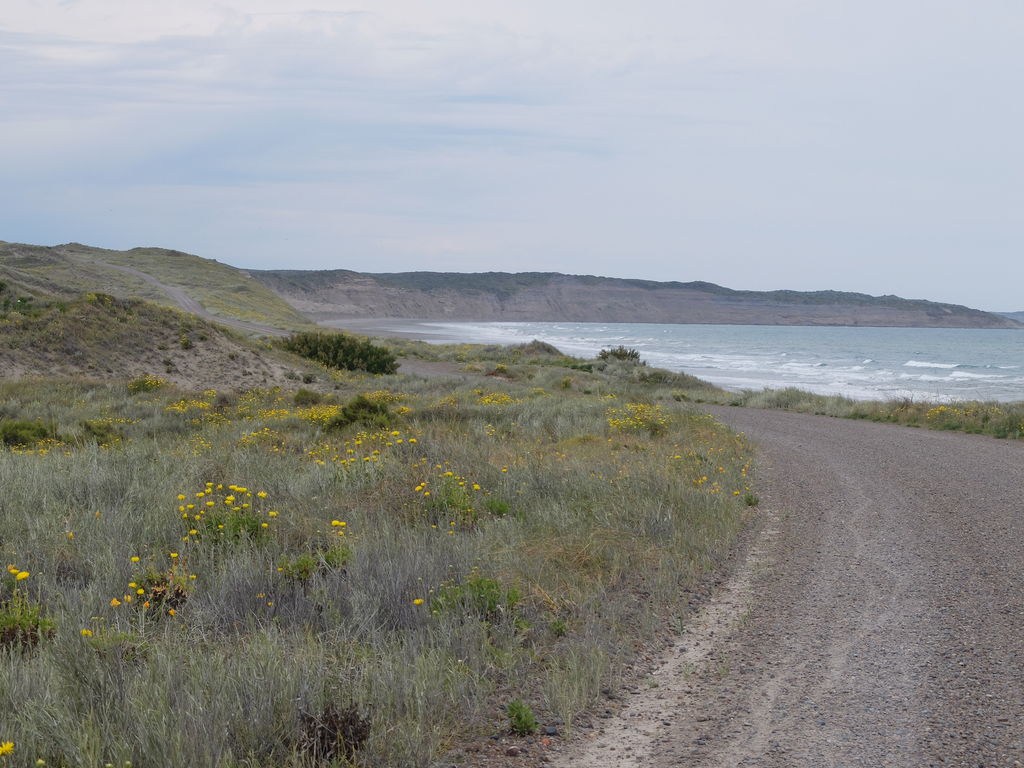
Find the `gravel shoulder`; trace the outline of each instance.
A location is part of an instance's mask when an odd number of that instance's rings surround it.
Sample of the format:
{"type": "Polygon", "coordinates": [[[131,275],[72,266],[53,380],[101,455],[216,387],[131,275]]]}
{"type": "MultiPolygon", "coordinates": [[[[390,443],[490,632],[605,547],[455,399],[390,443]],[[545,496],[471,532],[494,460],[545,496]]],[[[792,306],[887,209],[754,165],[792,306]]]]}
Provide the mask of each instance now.
{"type": "Polygon", "coordinates": [[[746,433],[760,448],[760,522],[752,547],[733,575],[666,655],[646,688],[604,726],[551,755],[553,764],[572,768],[646,766],[1024,766],[1024,444],[982,437],[771,411],[713,408],[719,419],[746,433]]]}

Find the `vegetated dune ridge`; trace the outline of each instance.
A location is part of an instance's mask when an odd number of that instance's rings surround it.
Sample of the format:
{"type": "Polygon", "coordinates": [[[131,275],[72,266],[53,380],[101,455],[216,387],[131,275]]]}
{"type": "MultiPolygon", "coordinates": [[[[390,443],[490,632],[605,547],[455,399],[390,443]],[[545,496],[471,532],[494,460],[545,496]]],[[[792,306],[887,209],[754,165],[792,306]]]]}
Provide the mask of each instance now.
{"type": "Polygon", "coordinates": [[[641,766],[757,766],[775,768],[868,765],[917,766],[1018,766],[1024,753],[1024,639],[1019,627],[1024,613],[1021,489],[1024,446],[1019,442],[782,412],[721,408],[715,414],[759,444],[762,466],[759,481],[764,519],[760,538],[736,578],[682,638],[653,680],[658,686],[635,694],[632,703],[600,732],[563,753],[556,764],[575,768],[641,766]]]}
{"type": "Polygon", "coordinates": [[[123,298],[135,297],[178,308],[227,324],[249,333],[272,334],[277,329],[295,330],[308,327],[311,323],[278,296],[253,279],[243,270],[212,260],[177,251],[158,248],[136,248],[126,251],[109,250],[72,243],[51,247],[0,242],[0,280],[9,284],[13,290],[42,299],[73,299],[86,292],[101,292],[123,298]]]}
{"type": "Polygon", "coordinates": [[[370,274],[347,271],[251,271],[251,275],[284,297],[297,310],[321,322],[355,318],[376,317],[458,321],[542,321],[749,324],[997,328],[1020,328],[1022,324],[1006,317],[961,306],[887,296],[877,297],[847,292],[736,291],[706,282],[660,282],[546,273],[477,273],[469,274],[425,272],[370,274]]]}
{"type": "Polygon", "coordinates": [[[94,380],[117,380],[150,374],[183,387],[195,389],[241,390],[246,388],[286,385],[299,379],[313,367],[298,358],[259,342],[246,339],[227,329],[196,316],[137,299],[119,299],[103,293],[74,301],[37,309],[28,314],[16,313],[0,314],[0,369],[2,378],[81,377],[94,380]]]}

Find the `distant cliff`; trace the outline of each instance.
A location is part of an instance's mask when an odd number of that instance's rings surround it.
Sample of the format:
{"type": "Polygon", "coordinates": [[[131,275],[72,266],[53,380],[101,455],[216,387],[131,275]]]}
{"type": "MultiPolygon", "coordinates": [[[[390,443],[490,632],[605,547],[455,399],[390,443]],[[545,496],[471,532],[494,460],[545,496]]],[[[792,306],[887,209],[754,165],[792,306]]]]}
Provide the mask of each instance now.
{"type": "Polygon", "coordinates": [[[1006,317],[957,305],[844,292],[738,291],[705,282],[663,282],[545,273],[446,273],[424,272],[373,274],[341,270],[328,271],[250,270],[249,274],[284,298],[296,309],[317,321],[373,317],[458,321],[551,321],[876,326],[992,328],[1024,328],[1022,324],[1006,317]]]}

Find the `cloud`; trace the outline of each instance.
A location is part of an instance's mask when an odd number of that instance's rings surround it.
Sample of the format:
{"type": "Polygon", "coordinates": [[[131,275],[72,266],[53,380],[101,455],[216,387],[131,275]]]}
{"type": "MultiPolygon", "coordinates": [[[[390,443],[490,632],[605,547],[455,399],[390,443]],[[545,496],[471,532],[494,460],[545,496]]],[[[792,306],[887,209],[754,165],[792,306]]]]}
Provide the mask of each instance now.
{"type": "Polygon", "coordinates": [[[647,0],[639,4],[474,0],[374,0],[373,4],[268,0],[80,0],[68,3],[9,0],[0,27],[0,93],[5,109],[0,140],[0,238],[41,241],[90,240],[102,245],[166,244],[246,266],[273,266],[287,252],[289,263],[315,267],[374,265],[380,269],[554,269],[670,279],[708,279],[738,287],[842,288],[1016,306],[1009,287],[997,302],[990,281],[931,277],[930,262],[969,256],[980,269],[1019,275],[1022,154],[1016,149],[1024,118],[1014,94],[1024,13],[1008,1],[806,2],[647,0]]]}

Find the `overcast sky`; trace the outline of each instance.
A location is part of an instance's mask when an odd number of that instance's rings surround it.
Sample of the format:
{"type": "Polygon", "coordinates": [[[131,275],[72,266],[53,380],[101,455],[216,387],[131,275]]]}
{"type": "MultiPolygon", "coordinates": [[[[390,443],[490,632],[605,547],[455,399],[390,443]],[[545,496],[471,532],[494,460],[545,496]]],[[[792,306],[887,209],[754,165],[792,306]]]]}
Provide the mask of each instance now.
{"type": "Polygon", "coordinates": [[[665,280],[707,280],[740,289],[839,289],[947,301],[996,310],[1024,310],[1024,5],[1018,0],[503,0],[3,0],[0,9],[0,240],[48,244],[73,241],[113,248],[156,244],[251,268],[345,268],[368,271],[555,271],[665,280]]]}

